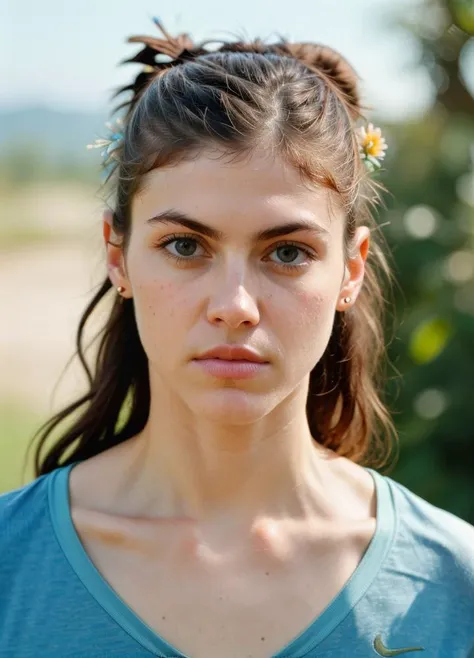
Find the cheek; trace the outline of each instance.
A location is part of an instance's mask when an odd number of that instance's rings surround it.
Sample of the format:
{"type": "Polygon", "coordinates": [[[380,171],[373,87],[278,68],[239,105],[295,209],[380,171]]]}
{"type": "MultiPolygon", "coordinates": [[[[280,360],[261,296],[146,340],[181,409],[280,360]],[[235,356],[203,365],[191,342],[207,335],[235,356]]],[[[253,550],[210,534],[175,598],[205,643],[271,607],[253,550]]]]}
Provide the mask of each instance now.
{"type": "Polygon", "coordinates": [[[290,321],[295,328],[308,329],[312,331],[316,331],[327,323],[328,318],[332,316],[334,308],[333,295],[330,291],[304,289],[293,292],[292,299],[293,310],[290,321]]]}
{"type": "Polygon", "coordinates": [[[141,342],[148,357],[151,361],[155,361],[159,355],[166,358],[166,350],[161,349],[164,343],[170,345],[178,338],[188,325],[185,317],[187,310],[191,308],[186,287],[166,277],[163,272],[158,271],[155,263],[153,267],[145,258],[141,260],[137,258],[130,262],[128,270],[133,292],[133,301],[137,326],[141,342]]]}
{"type": "Polygon", "coordinates": [[[299,355],[304,363],[314,365],[320,358],[324,352],[330,337],[334,321],[335,303],[333,290],[311,290],[307,289],[294,292],[291,303],[287,308],[287,312],[280,317],[284,318],[287,341],[294,355],[299,355]]]}
{"type": "Polygon", "coordinates": [[[173,285],[173,281],[165,276],[166,272],[160,267],[160,263],[152,251],[145,250],[145,253],[137,249],[129,254],[128,267],[128,272],[132,288],[137,318],[143,322],[153,318],[169,317],[170,313],[174,313],[176,306],[173,302],[177,292],[177,286],[173,285]]]}

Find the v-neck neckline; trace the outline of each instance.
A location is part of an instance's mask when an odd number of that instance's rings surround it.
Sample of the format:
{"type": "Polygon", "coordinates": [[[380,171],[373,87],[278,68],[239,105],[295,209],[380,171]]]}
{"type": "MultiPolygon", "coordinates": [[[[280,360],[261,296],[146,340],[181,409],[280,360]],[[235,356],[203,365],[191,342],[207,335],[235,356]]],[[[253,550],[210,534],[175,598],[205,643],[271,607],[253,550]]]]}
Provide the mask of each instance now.
{"type": "MultiPolygon", "coordinates": [[[[169,643],[144,622],[120,597],[100,573],[85,550],[73,523],[70,508],[69,475],[71,470],[79,461],[52,471],[49,481],[48,496],[51,519],[58,542],[72,568],[91,595],[128,634],[154,655],[164,658],[191,658],[169,643]]],[[[371,468],[365,467],[374,479],[376,498],[376,528],[370,543],[357,567],[343,587],[316,618],[280,650],[268,658],[301,658],[323,641],[344,619],[363,596],[376,577],[391,547],[395,531],[395,513],[393,497],[387,479],[371,468]]]]}

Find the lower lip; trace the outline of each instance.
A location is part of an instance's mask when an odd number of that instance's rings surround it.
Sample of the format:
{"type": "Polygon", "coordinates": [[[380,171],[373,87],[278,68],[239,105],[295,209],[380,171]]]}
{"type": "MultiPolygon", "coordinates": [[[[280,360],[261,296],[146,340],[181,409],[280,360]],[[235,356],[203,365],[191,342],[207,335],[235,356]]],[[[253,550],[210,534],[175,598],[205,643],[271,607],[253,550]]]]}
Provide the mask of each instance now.
{"type": "Polygon", "coordinates": [[[261,363],[243,360],[228,360],[213,358],[207,359],[193,359],[195,363],[209,374],[216,377],[223,378],[244,379],[253,377],[261,373],[268,365],[268,363],[261,363]]]}

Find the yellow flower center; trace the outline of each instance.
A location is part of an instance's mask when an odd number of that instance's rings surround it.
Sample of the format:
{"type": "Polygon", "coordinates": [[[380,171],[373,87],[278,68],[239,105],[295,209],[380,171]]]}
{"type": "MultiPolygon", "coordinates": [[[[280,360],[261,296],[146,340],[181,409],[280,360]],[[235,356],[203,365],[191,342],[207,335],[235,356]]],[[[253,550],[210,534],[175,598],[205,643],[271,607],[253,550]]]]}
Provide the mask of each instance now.
{"type": "Polygon", "coordinates": [[[383,146],[382,140],[383,138],[373,133],[368,133],[365,137],[362,143],[363,148],[365,153],[374,157],[379,157],[383,152],[382,146],[383,146]]]}

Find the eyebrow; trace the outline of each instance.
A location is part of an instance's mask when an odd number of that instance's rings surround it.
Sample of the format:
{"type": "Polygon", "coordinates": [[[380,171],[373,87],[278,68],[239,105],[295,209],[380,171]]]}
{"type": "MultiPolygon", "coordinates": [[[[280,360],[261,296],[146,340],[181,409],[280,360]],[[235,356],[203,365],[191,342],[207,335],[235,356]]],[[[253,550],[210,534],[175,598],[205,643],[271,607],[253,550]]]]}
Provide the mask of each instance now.
{"type": "MultiPolygon", "coordinates": [[[[184,226],[190,229],[217,241],[225,240],[226,234],[180,211],[173,209],[167,209],[146,221],[146,223],[153,226],[161,224],[174,224],[184,226]]],[[[287,234],[302,231],[309,231],[327,238],[331,233],[325,228],[308,220],[300,220],[278,225],[256,232],[251,236],[254,242],[264,241],[287,234]]]]}

